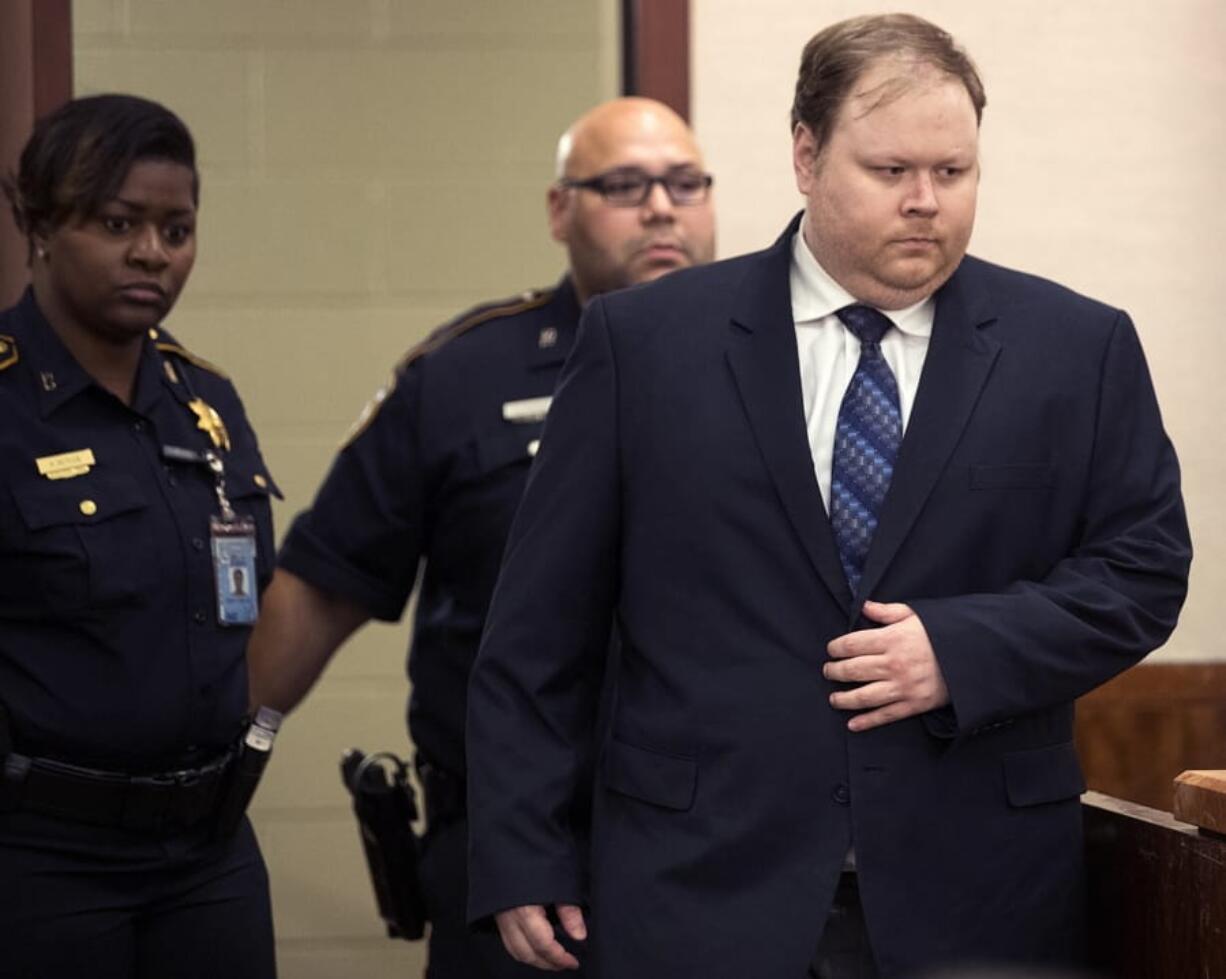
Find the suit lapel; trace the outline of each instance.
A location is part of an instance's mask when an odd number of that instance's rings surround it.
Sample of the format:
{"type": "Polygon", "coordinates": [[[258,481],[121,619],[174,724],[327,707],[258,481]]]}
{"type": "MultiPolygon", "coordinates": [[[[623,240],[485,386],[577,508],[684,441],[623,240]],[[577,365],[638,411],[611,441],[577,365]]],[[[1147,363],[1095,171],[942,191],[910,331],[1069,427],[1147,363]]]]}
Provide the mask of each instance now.
{"type": "Polygon", "coordinates": [[[813,467],[805,422],[795,330],[792,318],[789,279],[792,239],[800,218],[796,218],[773,247],[759,255],[747,273],[735,300],[727,357],[756,440],[784,508],[815,570],[844,610],[849,607],[851,596],[839,559],[813,467]]]}
{"type": "Polygon", "coordinates": [[[973,259],[967,259],[938,295],[933,332],[907,430],[861,580],[861,596],[871,595],[914,523],[961,436],[999,352],[999,343],[977,329],[993,317],[973,259]]]}

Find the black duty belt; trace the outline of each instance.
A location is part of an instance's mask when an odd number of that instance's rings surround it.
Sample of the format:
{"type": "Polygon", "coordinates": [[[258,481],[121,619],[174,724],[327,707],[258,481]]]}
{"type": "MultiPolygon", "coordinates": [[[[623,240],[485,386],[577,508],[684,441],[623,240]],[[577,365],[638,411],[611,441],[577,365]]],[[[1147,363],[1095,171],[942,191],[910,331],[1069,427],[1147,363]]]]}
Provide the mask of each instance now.
{"type": "Polygon", "coordinates": [[[215,813],[234,754],[230,751],[202,767],[148,775],[134,775],[89,769],[54,760],[28,757],[11,753],[3,758],[3,777],[0,781],[0,809],[27,810],[78,822],[142,832],[159,832],[192,827],[215,813]]]}

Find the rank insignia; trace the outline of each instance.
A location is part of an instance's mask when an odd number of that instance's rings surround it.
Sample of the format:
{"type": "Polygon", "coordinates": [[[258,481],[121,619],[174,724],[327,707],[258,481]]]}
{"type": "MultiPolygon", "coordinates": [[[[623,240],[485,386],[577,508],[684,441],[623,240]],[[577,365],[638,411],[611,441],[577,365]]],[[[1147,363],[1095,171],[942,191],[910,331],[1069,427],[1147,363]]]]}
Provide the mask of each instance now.
{"type": "Polygon", "coordinates": [[[17,346],[14,339],[10,336],[0,335],[0,370],[4,370],[17,362],[19,358],[17,346]]]}
{"type": "Polygon", "coordinates": [[[197,396],[192,401],[188,402],[188,406],[197,417],[197,428],[208,434],[215,448],[229,451],[231,447],[230,439],[222,418],[217,411],[197,396]]]}

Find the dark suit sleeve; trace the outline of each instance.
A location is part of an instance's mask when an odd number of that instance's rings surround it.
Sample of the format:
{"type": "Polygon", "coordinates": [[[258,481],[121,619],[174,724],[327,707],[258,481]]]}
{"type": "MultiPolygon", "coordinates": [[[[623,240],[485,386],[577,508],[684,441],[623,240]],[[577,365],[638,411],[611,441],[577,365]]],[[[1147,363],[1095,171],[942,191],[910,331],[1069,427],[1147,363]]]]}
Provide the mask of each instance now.
{"type": "Polygon", "coordinates": [[[1018,581],[1001,592],[911,602],[926,628],[949,689],[957,726],[948,733],[965,733],[1030,712],[1074,700],[1132,664],[1164,642],[1174,627],[1184,598],[1191,551],[1175,453],[1163,429],[1153,387],[1132,322],[1120,312],[1112,330],[1097,377],[1098,399],[1091,463],[1076,546],[1039,581],[1018,581]]]}
{"type": "Polygon", "coordinates": [[[590,747],[600,675],[607,652],[618,579],[617,545],[620,505],[617,435],[617,377],[602,301],[596,299],[584,315],[576,347],[562,373],[527,489],[514,523],[469,690],[467,730],[470,839],[470,918],[474,921],[511,906],[583,900],[583,864],[570,823],[571,805],[590,747]]]}

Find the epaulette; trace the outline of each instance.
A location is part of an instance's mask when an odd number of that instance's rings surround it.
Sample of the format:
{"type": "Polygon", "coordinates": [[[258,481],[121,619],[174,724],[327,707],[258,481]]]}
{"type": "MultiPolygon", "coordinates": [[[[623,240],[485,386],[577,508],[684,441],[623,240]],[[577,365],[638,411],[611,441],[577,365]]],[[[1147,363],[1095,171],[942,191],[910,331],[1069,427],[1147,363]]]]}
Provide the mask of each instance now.
{"type": "Polygon", "coordinates": [[[190,363],[195,366],[218,376],[225,380],[230,380],[227,374],[209,361],[187,350],[176,342],[157,340],[155,344],[157,350],[165,354],[172,354],[190,363]]]}
{"type": "Polygon", "coordinates": [[[389,383],[378,389],[373,397],[365,406],[357,419],[341,442],[342,449],[354,441],[371,425],[388,395],[393,391],[402,372],[416,360],[438,349],[451,340],[485,322],[514,315],[540,307],[550,301],[556,290],[548,288],[529,290],[514,298],[477,307],[437,329],[403,355],[393,371],[389,383]]]}
{"type": "Polygon", "coordinates": [[[528,290],[513,298],[477,307],[453,321],[437,329],[407,352],[396,366],[397,375],[419,358],[438,349],[451,340],[488,321],[513,316],[543,306],[551,300],[556,290],[552,288],[528,290]]]}
{"type": "Polygon", "coordinates": [[[16,342],[13,337],[5,335],[0,335],[0,372],[16,364],[19,360],[19,354],[16,342]]]}

